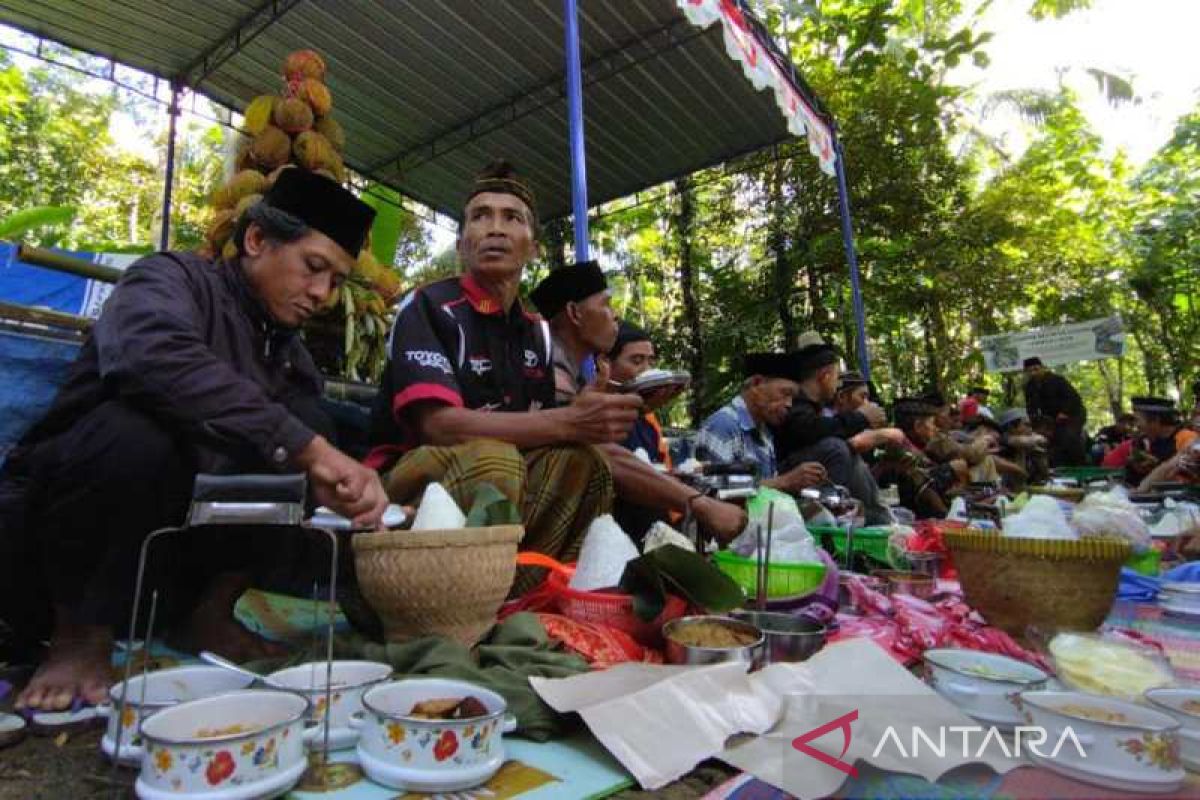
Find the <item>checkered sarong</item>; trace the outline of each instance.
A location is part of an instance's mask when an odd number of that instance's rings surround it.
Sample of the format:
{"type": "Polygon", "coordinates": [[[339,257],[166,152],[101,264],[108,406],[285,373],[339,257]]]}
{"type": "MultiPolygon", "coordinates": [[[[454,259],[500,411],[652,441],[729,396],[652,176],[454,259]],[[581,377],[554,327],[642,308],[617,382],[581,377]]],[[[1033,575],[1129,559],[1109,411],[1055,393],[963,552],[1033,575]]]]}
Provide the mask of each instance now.
{"type": "MultiPolygon", "coordinates": [[[[477,440],[450,447],[424,446],[408,452],[384,479],[390,500],[404,504],[416,504],[428,483],[440,482],[464,512],[473,506],[476,488],[482,483],[491,483],[521,510],[526,532],[519,549],[542,552],[566,563],[577,559],[583,536],[592,519],[611,512],[614,496],[613,478],[601,452],[587,445],[546,446],[522,452],[510,444],[492,440],[477,440]]],[[[538,584],[544,572],[541,568],[519,567],[512,594],[520,594],[538,584]]]]}

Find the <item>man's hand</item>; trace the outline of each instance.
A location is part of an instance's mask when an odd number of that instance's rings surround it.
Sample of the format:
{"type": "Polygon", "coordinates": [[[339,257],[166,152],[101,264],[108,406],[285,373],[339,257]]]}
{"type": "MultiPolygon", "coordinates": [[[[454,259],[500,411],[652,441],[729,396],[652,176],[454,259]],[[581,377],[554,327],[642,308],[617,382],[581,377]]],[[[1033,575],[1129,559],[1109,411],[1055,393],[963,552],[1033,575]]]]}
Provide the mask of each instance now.
{"type": "Polygon", "coordinates": [[[748,519],[746,512],[736,505],[705,496],[692,501],[693,512],[702,529],[716,537],[722,544],[735,538],[745,529],[748,519]]]}
{"type": "Polygon", "coordinates": [[[797,494],[803,489],[820,484],[826,480],[827,474],[823,465],[818,462],[808,462],[799,464],[771,481],[764,482],[764,484],[791,494],[797,494]]]}
{"type": "Polygon", "coordinates": [[[887,422],[886,414],[880,406],[867,400],[858,410],[866,419],[870,427],[875,429],[882,428],[887,422]]]}
{"type": "Polygon", "coordinates": [[[643,402],[639,396],[632,394],[609,394],[605,392],[609,381],[610,368],[607,363],[600,363],[597,368],[594,380],[580,392],[569,407],[571,411],[570,426],[572,439],[589,444],[619,443],[623,441],[636,421],[643,402]]]}
{"type": "Polygon", "coordinates": [[[959,483],[966,484],[970,482],[969,466],[966,460],[961,459],[954,459],[948,462],[954,472],[959,483]]]}
{"type": "Polygon", "coordinates": [[[317,502],[352,520],[354,526],[360,528],[373,528],[377,527],[388,504],[388,498],[377,473],[344,454],[320,436],[316,436],[297,457],[297,464],[307,472],[317,502]]]}

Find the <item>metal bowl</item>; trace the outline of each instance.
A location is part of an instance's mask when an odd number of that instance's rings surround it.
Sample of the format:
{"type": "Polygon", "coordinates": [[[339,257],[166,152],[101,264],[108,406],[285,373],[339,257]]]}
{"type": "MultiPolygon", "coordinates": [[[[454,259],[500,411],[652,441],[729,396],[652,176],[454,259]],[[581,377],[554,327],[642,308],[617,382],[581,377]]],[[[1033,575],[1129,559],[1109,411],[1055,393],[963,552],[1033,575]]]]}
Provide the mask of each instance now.
{"type": "Polygon", "coordinates": [[[760,662],[765,666],[773,663],[794,663],[806,661],[823,647],[826,637],[826,627],[809,619],[785,613],[761,611],[735,611],[729,616],[750,624],[762,631],[765,639],[760,662]]]}
{"type": "Polygon", "coordinates": [[[764,641],[763,631],[747,622],[723,616],[709,615],[699,615],[678,618],[663,625],[663,637],[666,643],[666,653],[668,662],[673,664],[700,665],[731,662],[741,662],[753,664],[764,641]],[[755,636],[754,641],[746,646],[722,648],[689,646],[675,640],[671,635],[699,623],[716,623],[737,631],[755,636]]]}
{"type": "Polygon", "coordinates": [[[888,594],[908,594],[921,599],[928,599],[936,592],[936,581],[930,576],[918,573],[893,570],[876,570],[870,574],[885,581],[888,594]]]}

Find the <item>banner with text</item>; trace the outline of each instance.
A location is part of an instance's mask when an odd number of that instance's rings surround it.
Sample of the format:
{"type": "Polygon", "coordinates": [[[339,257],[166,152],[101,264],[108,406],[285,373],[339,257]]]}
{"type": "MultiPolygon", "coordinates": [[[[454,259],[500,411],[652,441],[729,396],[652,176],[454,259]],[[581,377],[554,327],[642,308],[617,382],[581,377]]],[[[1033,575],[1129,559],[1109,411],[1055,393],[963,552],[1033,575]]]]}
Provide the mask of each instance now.
{"type": "Polygon", "coordinates": [[[1125,339],[1123,323],[1118,315],[1108,317],[1084,322],[1032,329],[1025,331],[981,337],[981,345],[987,370],[1002,372],[1021,370],[1023,361],[1031,357],[1039,357],[1047,367],[1123,355],[1125,351],[1125,339]]]}

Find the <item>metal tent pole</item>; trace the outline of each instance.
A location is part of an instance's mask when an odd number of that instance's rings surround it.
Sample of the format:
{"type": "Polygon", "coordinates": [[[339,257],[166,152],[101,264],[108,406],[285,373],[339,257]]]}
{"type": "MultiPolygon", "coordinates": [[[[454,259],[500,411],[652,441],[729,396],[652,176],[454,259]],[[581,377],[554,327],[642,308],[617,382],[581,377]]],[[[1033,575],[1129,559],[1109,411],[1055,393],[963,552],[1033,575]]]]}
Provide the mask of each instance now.
{"type": "Polygon", "coordinates": [[[871,380],[870,361],[866,337],[864,305],[862,295],[859,268],[854,243],[845,167],[844,151],[835,128],[830,128],[836,157],[835,166],[836,173],[840,216],[844,246],[849,267],[852,292],[852,298],[857,334],[857,346],[860,370],[865,380],[871,380]]]}
{"type": "Polygon", "coordinates": [[[571,160],[575,250],[576,263],[588,260],[589,253],[587,208],[588,210],[584,135],[581,63],[577,7],[577,0],[564,0],[567,95],[571,160]]]}
{"type": "Polygon", "coordinates": [[[172,83],[171,101],[168,108],[169,120],[169,126],[167,144],[167,153],[162,211],[162,224],[160,238],[160,250],[167,250],[169,246],[170,226],[176,147],[176,125],[180,110],[179,102],[180,88],[179,83],[172,83]]]}

